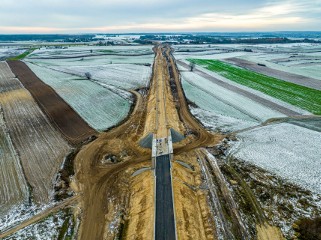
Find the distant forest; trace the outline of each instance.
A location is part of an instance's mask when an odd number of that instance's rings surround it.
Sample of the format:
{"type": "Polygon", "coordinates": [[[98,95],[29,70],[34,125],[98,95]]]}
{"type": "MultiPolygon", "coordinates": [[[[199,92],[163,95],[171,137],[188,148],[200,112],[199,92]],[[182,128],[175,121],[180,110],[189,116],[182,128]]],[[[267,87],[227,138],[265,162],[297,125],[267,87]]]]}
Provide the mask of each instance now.
{"type": "MultiPolygon", "coordinates": [[[[321,43],[321,32],[248,32],[228,33],[215,32],[211,33],[148,33],[150,34],[142,33],[112,34],[103,34],[103,36],[110,37],[125,35],[135,35],[140,37],[133,42],[144,44],[149,44],[158,41],[167,42],[175,44],[187,43],[194,44],[227,44],[244,43],[248,44],[281,43],[296,43],[300,42],[317,43],[321,43]]],[[[72,42],[70,43],[82,42],[103,41],[107,39],[99,39],[96,34],[15,34],[11,35],[0,35],[0,42],[34,41],[51,42],[72,42]]]]}

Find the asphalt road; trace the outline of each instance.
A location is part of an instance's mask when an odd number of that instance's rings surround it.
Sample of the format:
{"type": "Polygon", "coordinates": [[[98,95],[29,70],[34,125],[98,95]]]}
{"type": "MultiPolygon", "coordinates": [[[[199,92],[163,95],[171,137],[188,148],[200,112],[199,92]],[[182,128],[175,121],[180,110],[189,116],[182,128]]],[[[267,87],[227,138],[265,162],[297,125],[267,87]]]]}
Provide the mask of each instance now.
{"type": "Polygon", "coordinates": [[[170,155],[164,155],[156,158],[156,167],[155,171],[156,177],[156,206],[155,229],[155,240],[176,240],[175,225],[175,221],[173,205],[172,187],[171,178],[170,159],[170,155]]]}

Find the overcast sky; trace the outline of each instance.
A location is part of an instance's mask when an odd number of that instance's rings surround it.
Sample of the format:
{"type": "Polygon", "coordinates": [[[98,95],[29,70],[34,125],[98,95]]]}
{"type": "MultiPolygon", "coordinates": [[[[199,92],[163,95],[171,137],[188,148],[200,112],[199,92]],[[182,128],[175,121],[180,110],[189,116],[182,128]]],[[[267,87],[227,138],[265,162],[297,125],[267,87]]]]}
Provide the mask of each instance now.
{"type": "Polygon", "coordinates": [[[168,32],[213,31],[269,31],[292,30],[312,30],[321,31],[321,0],[203,0],[78,0],[0,0],[0,34],[11,33],[96,33],[100,32],[109,33],[138,32],[168,32]]]}

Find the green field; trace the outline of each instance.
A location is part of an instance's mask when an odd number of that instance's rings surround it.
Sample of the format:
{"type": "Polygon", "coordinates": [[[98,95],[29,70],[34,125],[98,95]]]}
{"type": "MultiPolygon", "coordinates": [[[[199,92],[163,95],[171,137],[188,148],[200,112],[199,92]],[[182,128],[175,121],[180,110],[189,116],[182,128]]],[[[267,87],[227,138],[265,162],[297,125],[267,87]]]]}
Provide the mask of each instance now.
{"type": "Polygon", "coordinates": [[[243,85],[262,92],[273,97],[301,108],[318,115],[321,115],[321,91],[302,86],[257,73],[249,70],[244,69],[216,60],[190,59],[186,59],[189,61],[206,68],[230,80],[243,85]]]}
{"type": "Polygon", "coordinates": [[[23,59],[30,54],[35,50],[38,48],[31,48],[27,50],[26,51],[19,55],[8,59],[9,60],[21,60],[23,59]]]}

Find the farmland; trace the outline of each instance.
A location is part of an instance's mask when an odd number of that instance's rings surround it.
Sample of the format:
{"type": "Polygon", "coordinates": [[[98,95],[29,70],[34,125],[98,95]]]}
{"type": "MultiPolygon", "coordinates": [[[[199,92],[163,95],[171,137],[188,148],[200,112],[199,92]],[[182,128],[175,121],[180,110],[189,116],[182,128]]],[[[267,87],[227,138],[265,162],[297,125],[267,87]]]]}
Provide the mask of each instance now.
{"type": "Polygon", "coordinates": [[[313,78],[295,74],[270,68],[265,65],[265,64],[253,62],[244,59],[238,58],[229,58],[225,59],[226,62],[231,63],[242,68],[244,68],[261,74],[279,79],[281,79],[299,85],[318,90],[321,90],[320,84],[320,80],[313,78]]]}
{"type": "Polygon", "coordinates": [[[254,89],[276,98],[294,105],[316,114],[321,114],[321,91],[316,90],[277,79],[260,74],[244,69],[238,68],[220,61],[212,60],[204,60],[190,59],[190,61],[205,67],[210,70],[216,72],[230,80],[254,89]]]}
{"type": "MultiPolygon", "coordinates": [[[[247,69],[231,65],[228,61],[259,53],[263,55],[272,49],[288,54],[300,49],[273,45],[174,45],[157,43],[153,46],[149,45],[117,46],[90,46],[44,45],[27,56],[21,61],[8,61],[11,71],[6,62],[1,64],[1,72],[6,77],[0,77],[0,145],[0,186],[0,202],[11,202],[0,217],[0,238],[9,239],[54,239],[145,239],[167,229],[155,225],[158,212],[166,216],[164,207],[158,208],[157,203],[164,200],[162,195],[172,193],[172,201],[165,201],[167,206],[173,206],[176,235],[178,239],[291,239],[297,236],[305,220],[313,221],[321,213],[320,164],[320,116],[321,102],[320,91],[302,86],[285,79],[281,80],[247,69]],[[165,170],[172,183],[163,185],[156,181],[157,167],[162,158],[152,161],[155,147],[142,147],[141,140],[148,142],[155,133],[156,147],[173,147],[173,153],[169,154],[169,171],[165,170]],[[180,141],[169,145],[174,138],[174,134],[180,135],[180,141]],[[189,61],[196,63],[196,67],[191,71],[189,61]],[[157,135],[164,137],[165,141],[157,141],[157,135]]],[[[156,155],[164,152],[156,150],[156,155]]]]}
{"type": "Polygon", "coordinates": [[[1,73],[5,76],[1,78],[1,89],[2,89],[0,101],[7,129],[17,153],[17,157],[19,156],[26,178],[32,189],[32,195],[36,202],[43,203],[48,203],[52,190],[52,182],[65,156],[69,150],[69,146],[63,139],[59,132],[53,128],[49,121],[37,105],[29,93],[13,75],[6,63],[1,63],[1,73]]]}
{"type": "Polygon", "coordinates": [[[316,44],[307,44],[303,45],[273,45],[261,46],[261,51],[256,52],[252,54],[244,55],[240,56],[241,59],[247,60],[253,62],[259,62],[265,64],[267,67],[278,70],[283,71],[321,80],[321,76],[319,71],[317,69],[321,62],[320,49],[320,45],[316,44]]]}
{"type": "Polygon", "coordinates": [[[8,211],[12,207],[22,202],[27,199],[28,195],[28,189],[27,185],[20,162],[19,157],[14,147],[10,137],[4,120],[2,110],[0,113],[0,145],[1,149],[0,156],[0,172],[1,170],[0,179],[0,203],[2,207],[0,211],[0,216],[8,211]]]}
{"type": "Polygon", "coordinates": [[[85,76],[85,73],[88,72],[92,73],[92,79],[97,81],[100,83],[113,86],[121,89],[128,90],[141,88],[147,86],[149,83],[149,79],[151,75],[151,68],[143,65],[129,64],[108,64],[110,65],[82,66],[75,66],[65,67],[61,66],[57,67],[56,66],[50,67],[57,71],[61,71],[67,73],[80,76],[85,76]]]}
{"type": "Polygon", "coordinates": [[[153,56],[152,46],[114,46],[110,47],[106,46],[105,47],[93,46],[84,46],[82,47],[73,47],[58,49],[42,48],[32,53],[29,58],[34,59],[53,59],[60,58],[58,59],[69,58],[91,57],[94,56],[104,56],[106,57],[114,55],[125,56],[145,56],[146,61],[152,54],[153,56]]]}
{"type": "Polygon", "coordinates": [[[2,61],[8,58],[17,56],[18,55],[22,54],[25,50],[18,48],[13,47],[9,47],[5,48],[0,46],[0,61],[2,61]]]}
{"type": "MultiPolygon", "coordinates": [[[[263,121],[274,116],[282,116],[282,114],[279,114],[275,111],[271,111],[270,109],[263,106],[240,95],[213,83],[204,78],[199,76],[196,74],[188,72],[183,72],[182,76],[184,80],[200,89],[204,92],[218,99],[222,102],[228,105],[233,107],[240,112],[248,116],[247,118],[243,116],[244,120],[252,120],[263,121]]],[[[229,108],[225,107],[226,106],[220,107],[212,106],[211,110],[215,110],[224,112],[224,110],[228,111],[229,108]]],[[[226,113],[229,115],[236,117],[238,113],[230,113],[232,114],[226,113]]]]}
{"type": "Polygon", "coordinates": [[[53,70],[47,68],[43,68],[32,64],[27,65],[34,71],[37,76],[54,89],[91,127],[99,131],[102,131],[113,126],[126,117],[130,109],[130,96],[127,95],[128,99],[127,99],[96,83],[88,80],[84,77],[80,77],[53,70]]]}
{"type": "Polygon", "coordinates": [[[27,65],[20,61],[9,61],[8,63],[12,70],[22,83],[24,87],[28,89],[40,107],[41,109],[55,126],[68,141],[73,144],[78,144],[95,134],[95,132],[62,98],[50,87],[44,83],[29,69],[27,65]]]}
{"type": "Polygon", "coordinates": [[[98,131],[103,131],[116,125],[124,119],[129,113],[133,99],[132,94],[127,91],[147,87],[151,74],[151,65],[153,61],[152,46],[137,47],[73,47],[69,49],[42,49],[34,51],[26,60],[27,64],[36,74],[39,78],[54,89],[91,127],[98,131]],[[85,75],[88,71],[91,75],[91,79],[87,79],[85,75]]]}
{"type": "Polygon", "coordinates": [[[35,48],[31,48],[18,55],[10,58],[7,60],[20,60],[26,57],[30,54],[35,50],[35,48]]]}
{"type": "Polygon", "coordinates": [[[230,154],[238,158],[255,164],[299,185],[316,193],[321,192],[321,183],[318,174],[321,170],[320,165],[320,152],[318,147],[321,140],[320,133],[312,130],[286,123],[282,123],[280,124],[270,125],[257,129],[238,134],[241,141],[232,148],[230,154]]]}
{"type": "Polygon", "coordinates": [[[319,44],[301,43],[295,43],[293,44],[260,44],[256,45],[244,44],[237,44],[203,45],[177,45],[173,48],[176,50],[175,55],[177,59],[186,59],[190,58],[201,59],[225,60],[229,58],[235,58],[249,61],[255,64],[260,63],[273,70],[277,70],[310,78],[321,79],[320,71],[317,70],[320,63],[320,50],[321,48],[319,44]]]}
{"type": "Polygon", "coordinates": [[[183,71],[181,72],[182,80],[182,84],[187,98],[193,103],[191,109],[192,113],[211,130],[219,130],[225,132],[249,127],[257,125],[271,118],[280,117],[284,117],[285,115],[277,110],[271,109],[268,105],[264,105],[237,92],[230,90],[218,85],[211,81],[196,73],[183,71]],[[194,105],[198,107],[196,109],[194,105]]]}

